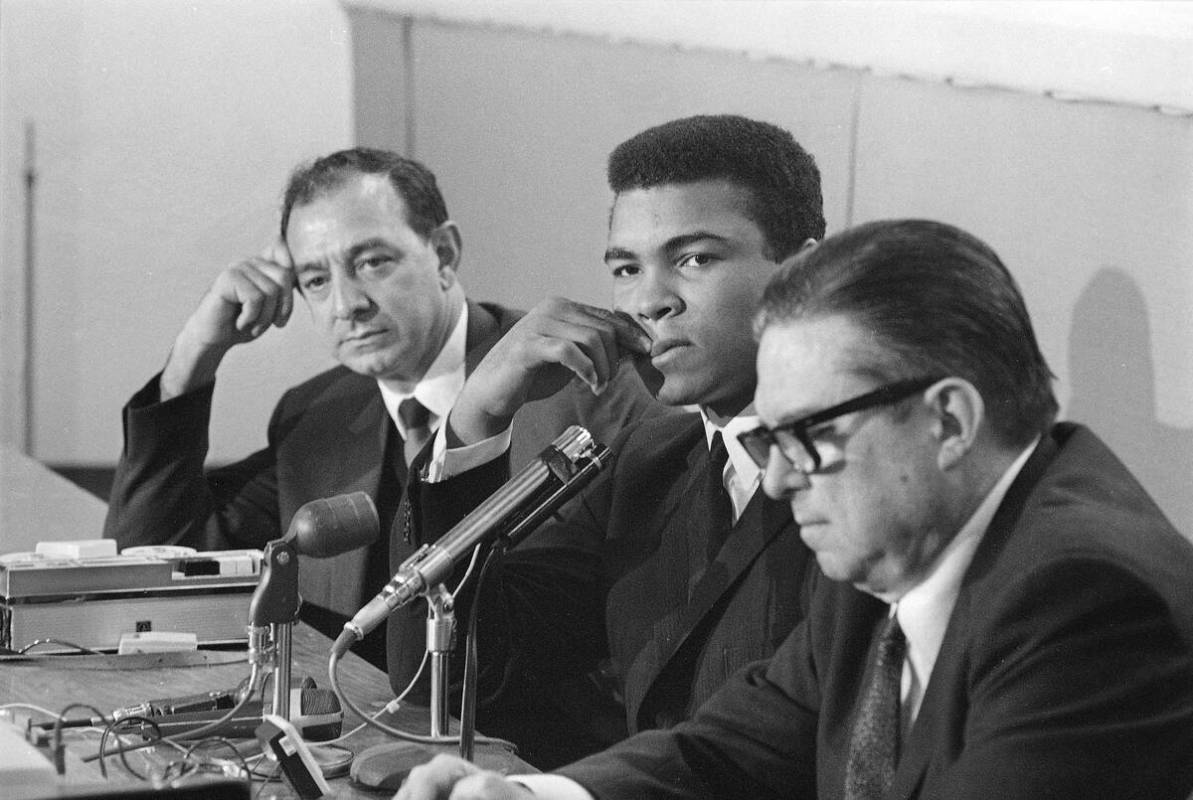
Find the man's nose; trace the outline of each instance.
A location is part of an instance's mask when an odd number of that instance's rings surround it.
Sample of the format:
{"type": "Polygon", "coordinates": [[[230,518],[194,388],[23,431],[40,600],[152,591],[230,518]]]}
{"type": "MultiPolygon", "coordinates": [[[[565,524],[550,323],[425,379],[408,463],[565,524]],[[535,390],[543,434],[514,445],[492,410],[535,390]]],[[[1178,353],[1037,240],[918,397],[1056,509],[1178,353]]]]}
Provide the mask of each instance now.
{"type": "Polygon", "coordinates": [[[764,491],[771,499],[780,500],[788,499],[796,492],[807,488],[811,485],[807,473],[793,466],[791,462],[784,456],[777,445],[771,445],[766,467],[763,474],[762,485],[764,491]]]}
{"type": "Polygon", "coordinates": [[[371,301],[367,294],[351,279],[343,278],[332,278],[332,289],[333,311],[337,319],[351,320],[368,310],[371,306],[371,301]]]}
{"type": "Polygon", "coordinates": [[[635,288],[630,302],[635,314],[638,318],[649,321],[657,321],[669,316],[673,316],[683,311],[685,306],[684,301],[673,285],[673,281],[663,271],[647,270],[635,288]]]}

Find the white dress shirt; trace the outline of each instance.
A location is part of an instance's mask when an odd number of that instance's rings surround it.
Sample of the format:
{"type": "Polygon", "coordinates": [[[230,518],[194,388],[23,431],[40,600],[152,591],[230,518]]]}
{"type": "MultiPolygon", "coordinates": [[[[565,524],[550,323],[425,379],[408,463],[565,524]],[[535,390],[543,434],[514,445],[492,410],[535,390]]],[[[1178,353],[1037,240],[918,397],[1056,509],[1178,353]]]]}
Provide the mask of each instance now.
{"type": "Polygon", "coordinates": [[[728,459],[723,476],[723,482],[732,502],[734,522],[738,521],[761,482],[762,471],[744,449],[738,440],[737,435],[758,425],[758,419],[752,403],[736,416],[727,418],[719,417],[704,409],[700,409],[705,431],[706,445],[711,449],[712,438],[718,431],[722,433],[728,455],[728,459]]]}
{"type": "Polygon", "coordinates": [[[416,398],[429,412],[428,429],[434,432],[449,412],[465,382],[465,360],[468,313],[467,303],[461,300],[461,313],[445,344],[422,378],[415,383],[384,379],[379,379],[378,383],[386,409],[403,439],[407,439],[407,431],[398,411],[401,402],[411,397],[416,398]]]}
{"type": "Polygon", "coordinates": [[[926,578],[903,595],[892,607],[907,641],[907,650],[902,677],[901,696],[902,732],[906,735],[917,716],[965,574],[992,519],[1011,485],[1036,445],[1037,439],[1021,453],[999,479],[958,533],[943,550],[926,578]]]}

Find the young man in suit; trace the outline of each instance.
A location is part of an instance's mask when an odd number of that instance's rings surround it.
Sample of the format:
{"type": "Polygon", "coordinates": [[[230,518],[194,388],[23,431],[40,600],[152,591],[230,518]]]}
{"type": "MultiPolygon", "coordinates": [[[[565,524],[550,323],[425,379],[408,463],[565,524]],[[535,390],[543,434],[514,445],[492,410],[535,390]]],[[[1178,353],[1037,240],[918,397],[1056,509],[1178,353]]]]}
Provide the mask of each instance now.
{"type": "MultiPolygon", "coordinates": [[[[750,321],[764,286],[783,260],[824,233],[819,174],[814,162],[788,132],[765,122],[725,115],[679,119],[641,132],[614,149],[607,173],[614,196],[605,259],[612,278],[614,308],[649,336],[649,352],[633,359],[662,403],[698,408],[633,426],[611,443],[612,460],[563,518],[548,523],[507,556],[503,571],[479,602],[481,655],[492,679],[480,695],[490,697],[493,683],[513,697],[504,720],[477,720],[481,730],[518,741],[542,709],[525,698],[554,697],[573,730],[591,732],[594,746],[642,729],[668,727],[689,717],[738,667],[772,653],[801,617],[800,599],[812,561],[785,506],[757,492],[761,472],[735,438],[757,422],[752,405],[755,351],[750,321]],[[598,666],[611,689],[606,697],[581,691],[589,682],[566,679],[598,666]]],[[[500,454],[513,417],[526,402],[576,376],[599,388],[619,362],[619,342],[605,324],[607,316],[556,298],[538,306],[508,332],[469,378],[443,432],[453,445],[500,454]]],[[[500,458],[441,482],[420,484],[415,503],[426,531],[446,530],[467,508],[497,488],[509,474],[500,458]]]]}
{"type": "MultiPolygon", "coordinates": [[[[259,255],[223,269],[178,334],[163,370],[133,397],[123,412],[125,443],[111,496],[105,532],[123,547],[142,544],[183,544],[205,549],[257,547],[282,536],[296,510],[310,500],[355,491],[367,491],[377,503],[383,534],[377,544],[327,559],[303,559],[299,573],[304,619],[334,637],[348,618],[391,576],[390,559],[400,563],[419,543],[419,533],[400,526],[408,463],[450,408],[466,376],[522,312],[467,299],[457,274],[461,259],[461,233],[449,215],[433,174],[420,163],[386,151],[358,148],[332,153],[294,171],[285,193],[278,242],[259,255]],[[315,326],[340,365],[285,392],[269,423],[267,447],[234,464],[206,471],[207,431],[217,370],[228,350],[254,341],[272,326],[284,327],[295,304],[294,290],[305,300],[315,326]]],[[[598,398],[579,382],[527,407],[511,456],[519,464],[537,454],[570,424],[582,424],[600,438],[612,437],[628,421],[657,408],[637,377],[629,369],[609,380],[611,388],[598,398]]],[[[385,668],[384,631],[380,629],[357,646],[356,651],[385,668]]],[[[634,333],[632,326],[609,315],[607,325],[634,333]]]]}
{"type": "Polygon", "coordinates": [[[509,781],[444,756],[412,774],[399,799],[467,798],[555,797],[646,798],[939,798],[943,800],[1186,800],[1193,783],[1193,607],[1190,601],[1193,549],[1102,442],[1081,425],[1059,422],[1048,369],[1014,281],[991,248],[959,229],[931,221],[907,220],[864,224],[799,255],[768,288],[760,310],[757,406],[763,425],[742,437],[748,451],[766,470],[764,489],[786,502],[822,569],[806,617],[772,658],[743,669],[689,721],[668,731],[648,732],[551,775],[509,781]]]}

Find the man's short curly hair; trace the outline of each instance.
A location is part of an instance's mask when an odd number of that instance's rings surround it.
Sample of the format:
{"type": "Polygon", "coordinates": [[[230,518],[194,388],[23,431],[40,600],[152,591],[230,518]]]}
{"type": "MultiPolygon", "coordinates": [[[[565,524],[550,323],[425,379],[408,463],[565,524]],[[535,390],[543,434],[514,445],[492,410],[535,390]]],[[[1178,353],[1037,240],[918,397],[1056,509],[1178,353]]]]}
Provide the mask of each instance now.
{"type": "Polygon", "coordinates": [[[825,229],[819,171],[814,160],[786,130],[771,124],[734,115],[700,115],[671,121],[645,130],[617,146],[608,158],[608,184],[615,193],[664,185],[723,179],[748,189],[753,199],[746,213],[762,229],[769,251],[767,255],[777,261],[797,251],[807,239],[822,239],[825,229]]]}

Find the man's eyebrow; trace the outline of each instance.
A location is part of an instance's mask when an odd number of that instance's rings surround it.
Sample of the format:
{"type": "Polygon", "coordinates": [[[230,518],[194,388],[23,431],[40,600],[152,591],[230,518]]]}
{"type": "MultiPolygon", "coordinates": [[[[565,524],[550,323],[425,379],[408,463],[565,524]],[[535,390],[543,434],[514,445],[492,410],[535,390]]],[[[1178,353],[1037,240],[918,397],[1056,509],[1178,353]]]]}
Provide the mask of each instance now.
{"type": "Polygon", "coordinates": [[[613,260],[634,260],[636,256],[633,252],[627,249],[619,247],[611,247],[606,249],[604,256],[606,262],[613,260]]]}
{"type": "Polygon", "coordinates": [[[381,237],[372,237],[351,245],[344,253],[344,261],[350,263],[356,260],[363,252],[374,249],[393,249],[392,244],[387,240],[381,237]]]}
{"type": "Polygon", "coordinates": [[[710,240],[722,244],[728,241],[726,237],[707,231],[695,231],[695,232],[679,235],[670,239],[665,243],[664,247],[667,252],[672,252],[702,241],[710,240]]]}
{"type": "MultiPolygon", "coordinates": [[[[392,243],[382,237],[372,237],[353,244],[344,252],[342,257],[345,262],[350,263],[354,261],[364,252],[378,248],[393,249],[392,243]]],[[[327,269],[322,260],[318,260],[295,265],[295,272],[300,273],[307,271],[327,269]]]]}
{"type": "MultiPolygon", "coordinates": [[[[672,237],[663,246],[664,251],[670,253],[699,242],[710,241],[723,244],[729,242],[726,237],[707,231],[701,230],[672,237]]],[[[634,260],[638,257],[634,252],[628,249],[614,246],[607,249],[604,256],[605,261],[618,260],[634,260]]]]}

